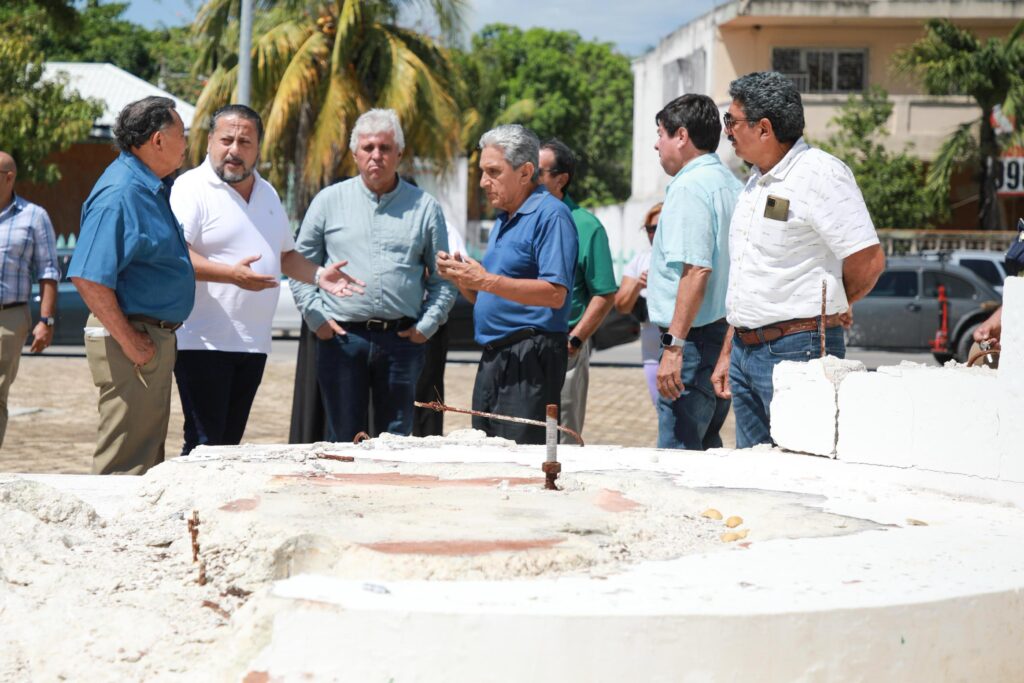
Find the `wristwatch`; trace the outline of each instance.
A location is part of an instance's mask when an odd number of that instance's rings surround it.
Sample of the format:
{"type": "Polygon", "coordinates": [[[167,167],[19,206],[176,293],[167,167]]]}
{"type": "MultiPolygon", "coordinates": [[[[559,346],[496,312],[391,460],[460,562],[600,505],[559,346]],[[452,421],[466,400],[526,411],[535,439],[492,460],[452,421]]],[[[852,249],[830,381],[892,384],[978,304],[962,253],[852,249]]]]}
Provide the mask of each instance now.
{"type": "Polygon", "coordinates": [[[577,350],[584,344],[583,340],[578,337],[574,335],[570,335],[568,338],[568,342],[570,346],[577,350]]]}
{"type": "Polygon", "coordinates": [[[40,316],[39,322],[40,322],[51,328],[55,325],[56,318],[52,316],[40,316]]]}
{"type": "Polygon", "coordinates": [[[313,279],[313,283],[315,287],[319,288],[319,284],[321,276],[324,272],[325,268],[321,266],[316,269],[313,279]]]}
{"type": "Polygon", "coordinates": [[[664,347],[683,347],[685,342],[685,338],[679,338],[674,336],[670,333],[666,332],[661,335],[661,345],[664,347]]]}

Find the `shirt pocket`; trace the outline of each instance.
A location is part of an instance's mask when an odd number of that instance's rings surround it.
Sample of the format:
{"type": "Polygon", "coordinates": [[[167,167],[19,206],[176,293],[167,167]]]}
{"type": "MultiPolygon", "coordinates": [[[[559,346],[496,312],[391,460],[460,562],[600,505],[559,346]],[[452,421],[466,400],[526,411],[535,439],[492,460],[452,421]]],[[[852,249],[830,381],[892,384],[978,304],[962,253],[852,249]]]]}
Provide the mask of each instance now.
{"type": "Polygon", "coordinates": [[[417,235],[407,230],[386,229],[380,237],[381,254],[387,261],[403,266],[424,265],[423,260],[423,240],[417,235]]]}
{"type": "Polygon", "coordinates": [[[533,244],[527,240],[505,241],[501,246],[501,266],[504,273],[509,277],[522,278],[536,278],[538,271],[538,267],[534,252],[533,244]]]}

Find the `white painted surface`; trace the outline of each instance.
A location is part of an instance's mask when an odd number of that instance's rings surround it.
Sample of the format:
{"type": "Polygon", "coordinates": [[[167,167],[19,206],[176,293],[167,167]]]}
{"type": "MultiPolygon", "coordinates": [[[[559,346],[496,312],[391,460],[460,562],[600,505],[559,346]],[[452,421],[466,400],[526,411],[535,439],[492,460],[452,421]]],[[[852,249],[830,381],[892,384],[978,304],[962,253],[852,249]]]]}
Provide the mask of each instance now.
{"type": "Polygon", "coordinates": [[[835,457],[837,433],[838,385],[851,373],[867,371],[861,361],[844,360],[831,356],[822,359],[816,358],[806,362],[784,361],[773,369],[773,396],[770,408],[772,440],[786,450],[830,457],[835,457]]]}

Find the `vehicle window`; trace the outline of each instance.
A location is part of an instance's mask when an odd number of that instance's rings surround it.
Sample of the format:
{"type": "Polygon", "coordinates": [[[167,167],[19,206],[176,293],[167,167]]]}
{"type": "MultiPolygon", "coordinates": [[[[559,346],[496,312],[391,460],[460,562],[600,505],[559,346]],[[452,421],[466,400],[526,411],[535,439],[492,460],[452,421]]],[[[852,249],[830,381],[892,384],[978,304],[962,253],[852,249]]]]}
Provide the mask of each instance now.
{"type": "Polygon", "coordinates": [[[945,285],[947,297],[953,299],[977,299],[977,291],[971,283],[959,277],[940,272],[924,272],[924,296],[928,298],[938,297],[938,285],[945,285]]]}
{"type": "Polygon", "coordinates": [[[1001,286],[1004,282],[1001,274],[995,263],[989,260],[981,259],[961,259],[959,264],[974,272],[987,282],[996,286],[1001,286]]]}
{"type": "Polygon", "coordinates": [[[917,275],[916,271],[884,271],[874,288],[867,296],[872,297],[917,297],[918,289],[917,275]]]}

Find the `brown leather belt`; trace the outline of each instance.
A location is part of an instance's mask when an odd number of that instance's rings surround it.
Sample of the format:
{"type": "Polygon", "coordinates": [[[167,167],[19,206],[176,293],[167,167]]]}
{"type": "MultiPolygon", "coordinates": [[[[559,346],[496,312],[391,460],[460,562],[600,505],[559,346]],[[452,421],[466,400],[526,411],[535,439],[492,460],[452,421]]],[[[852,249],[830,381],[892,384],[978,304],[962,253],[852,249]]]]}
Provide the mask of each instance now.
{"type": "Polygon", "coordinates": [[[148,315],[140,314],[132,314],[125,316],[129,321],[138,322],[155,326],[165,330],[174,331],[182,326],[182,322],[176,322],[164,321],[148,315]]]}
{"type": "MultiPolygon", "coordinates": [[[[745,345],[756,345],[776,340],[780,338],[801,332],[818,330],[820,317],[812,317],[813,318],[796,319],[778,322],[755,329],[736,328],[736,334],[745,345]]],[[[841,325],[839,313],[825,316],[825,329],[841,325]]]]}

